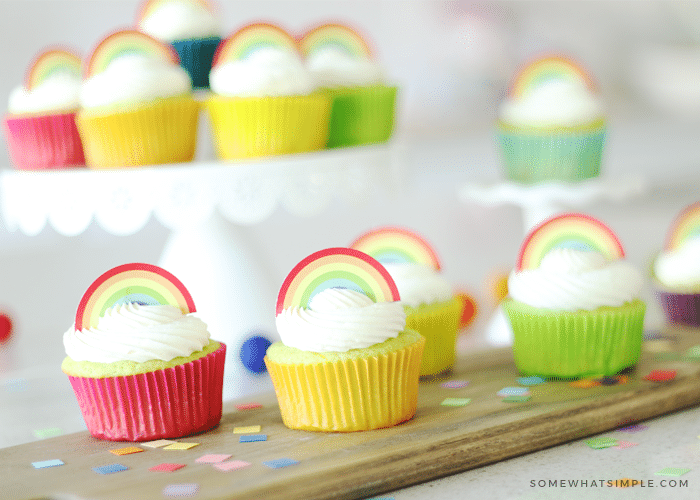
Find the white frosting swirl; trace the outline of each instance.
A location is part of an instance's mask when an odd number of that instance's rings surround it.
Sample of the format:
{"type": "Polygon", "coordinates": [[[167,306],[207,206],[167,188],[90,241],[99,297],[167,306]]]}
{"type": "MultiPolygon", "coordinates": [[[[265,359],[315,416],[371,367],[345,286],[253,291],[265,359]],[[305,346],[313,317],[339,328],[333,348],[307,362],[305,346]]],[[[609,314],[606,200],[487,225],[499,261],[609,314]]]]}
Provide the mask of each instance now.
{"type": "Polygon", "coordinates": [[[172,0],[162,3],[152,10],[148,15],[139,21],[139,26],[142,31],[158,39],[169,42],[219,36],[221,32],[219,17],[197,2],[172,0]]]}
{"type": "Polygon", "coordinates": [[[8,111],[13,114],[64,111],[76,111],[79,107],[79,96],[81,84],[81,78],[67,71],[59,71],[52,74],[31,90],[21,86],[14,88],[10,93],[8,105],[8,111]]]}
{"type": "Polygon", "coordinates": [[[383,71],[379,64],[367,57],[356,57],[337,47],[330,46],[321,48],[308,56],[306,63],[318,86],[329,87],[363,85],[369,85],[383,82],[383,71]]]}
{"type": "Polygon", "coordinates": [[[87,361],[105,363],[124,361],[144,362],[151,360],[169,361],[177,357],[186,357],[208,345],[210,341],[210,335],[204,322],[190,314],[184,315],[179,308],[168,305],[142,305],[130,303],[123,305],[119,305],[107,310],[95,328],[76,330],[73,326],[64,334],[63,341],[67,356],[76,361],[87,361]]]}
{"type": "Polygon", "coordinates": [[[263,47],[256,50],[245,59],[222,62],[214,67],[210,73],[210,88],[217,94],[230,97],[252,97],[275,96],[304,95],[310,94],[316,87],[310,74],[304,66],[300,56],[294,52],[273,47],[263,47]]]}
{"type": "Polygon", "coordinates": [[[667,287],[682,290],[697,290],[700,286],[700,236],[689,240],[677,248],[672,250],[662,252],[657,257],[654,263],[654,274],[658,281],[667,287]]]}
{"type": "Polygon", "coordinates": [[[396,337],[405,328],[406,318],[403,308],[399,302],[374,302],[362,293],[347,289],[327,289],[313,296],[308,308],[293,307],[283,310],[276,318],[276,324],[282,343],[287,346],[314,352],[345,352],[352,349],[366,348],[396,337]]]}
{"type": "Polygon", "coordinates": [[[169,63],[157,58],[135,53],[127,53],[115,59],[101,72],[94,75],[84,82],[80,94],[81,103],[85,108],[146,102],[159,98],[164,98],[191,93],[192,87],[190,77],[184,69],[177,65],[169,63]]]}
{"type": "Polygon", "coordinates": [[[387,263],[382,264],[394,280],[399,292],[401,303],[415,308],[422,304],[428,304],[450,300],[454,295],[452,286],[442,275],[432,268],[425,265],[414,263],[387,263]]]}
{"type": "Polygon", "coordinates": [[[508,292],[514,300],[539,308],[562,311],[594,310],[602,306],[620,306],[639,297],[643,284],[641,273],[628,263],[622,260],[608,261],[601,253],[565,248],[555,248],[545,255],[538,268],[511,272],[508,281],[508,292]]]}
{"type": "Polygon", "coordinates": [[[547,81],[529,91],[523,97],[513,97],[506,100],[502,103],[499,112],[500,119],[506,123],[519,126],[572,126],[589,123],[603,117],[603,106],[599,99],[591,93],[584,83],[561,79],[547,81]]]}

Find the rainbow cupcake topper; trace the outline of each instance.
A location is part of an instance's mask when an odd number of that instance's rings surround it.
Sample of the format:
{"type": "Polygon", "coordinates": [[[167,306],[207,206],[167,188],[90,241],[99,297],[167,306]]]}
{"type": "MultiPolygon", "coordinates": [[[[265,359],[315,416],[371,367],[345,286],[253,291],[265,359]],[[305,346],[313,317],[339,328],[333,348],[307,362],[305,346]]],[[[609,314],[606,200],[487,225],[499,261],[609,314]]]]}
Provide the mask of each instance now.
{"type": "Polygon", "coordinates": [[[432,247],[420,236],[406,229],[395,227],[384,227],[367,232],[352,243],[350,247],[370,255],[382,264],[393,263],[417,263],[425,265],[439,271],[441,267],[438,257],[432,247]]]}
{"type": "Polygon", "coordinates": [[[567,213],[549,219],[541,223],[532,230],[525,239],[521,247],[516,266],[517,271],[537,268],[546,254],[554,248],[570,248],[600,252],[610,260],[624,258],[624,251],[620,242],[613,232],[606,225],[594,218],[587,215],[575,213],[567,213]]]}
{"type": "Polygon", "coordinates": [[[82,62],[81,58],[73,52],[63,49],[51,49],[43,52],[37,56],[27,72],[25,79],[25,87],[30,90],[36,87],[52,75],[58,73],[68,73],[73,75],[77,78],[81,77],[82,62]]]}
{"type": "MultiPolygon", "coordinates": [[[[162,6],[172,2],[174,0],[146,0],[141,5],[138,11],[137,18],[137,23],[145,19],[151,15],[162,6]]],[[[214,8],[212,4],[205,0],[175,0],[181,3],[188,3],[196,6],[198,5],[210,12],[214,12],[214,8]]]]}
{"type": "Polygon", "coordinates": [[[223,62],[240,60],[245,59],[258,49],[266,47],[276,47],[282,50],[298,53],[297,45],[295,41],[288,32],[281,28],[272,24],[264,23],[253,23],[245,26],[223,41],[218,47],[213,60],[213,67],[223,62]]]}
{"type": "Polygon", "coordinates": [[[367,43],[364,39],[358,32],[347,26],[333,23],[329,23],[317,27],[310,30],[304,34],[300,41],[300,49],[303,55],[307,56],[319,50],[330,46],[338,48],[342,50],[348,54],[357,58],[372,58],[372,51],[367,43]]]}
{"type": "Polygon", "coordinates": [[[135,30],[122,30],[111,34],[102,40],[93,51],[87,63],[86,72],[86,77],[92,76],[105,70],[112,61],[123,55],[133,53],[147,55],[176,65],[179,64],[179,56],[172,46],[160,41],[145,33],[135,30]]]}
{"type": "Polygon", "coordinates": [[[700,236],[700,201],[688,206],[677,216],[669,230],[664,247],[667,251],[677,249],[687,241],[696,237],[700,236]]]}
{"type": "Polygon", "coordinates": [[[550,56],[538,59],[526,65],[516,76],[511,86],[509,93],[512,97],[520,98],[547,81],[554,80],[566,80],[583,83],[588,88],[592,91],[596,91],[596,85],[586,71],[573,61],[563,56],[550,56]]]}
{"type": "Polygon", "coordinates": [[[196,311],[192,297],[184,286],[177,278],[167,271],[155,265],[140,263],[132,263],[115,267],[101,275],[87,290],[80,301],[75,320],[75,329],[79,330],[96,326],[106,310],[114,306],[129,303],[138,303],[144,305],[171,305],[180,308],[184,314],[196,311]]]}
{"type": "Polygon", "coordinates": [[[349,248],[330,248],[313,253],[297,264],[284,281],[279,293],[276,308],[276,314],[280,314],[285,309],[292,307],[306,308],[311,300],[317,293],[330,288],[342,288],[351,289],[364,294],[375,302],[399,300],[399,292],[393,280],[387,271],[377,260],[362,252],[349,248]]]}

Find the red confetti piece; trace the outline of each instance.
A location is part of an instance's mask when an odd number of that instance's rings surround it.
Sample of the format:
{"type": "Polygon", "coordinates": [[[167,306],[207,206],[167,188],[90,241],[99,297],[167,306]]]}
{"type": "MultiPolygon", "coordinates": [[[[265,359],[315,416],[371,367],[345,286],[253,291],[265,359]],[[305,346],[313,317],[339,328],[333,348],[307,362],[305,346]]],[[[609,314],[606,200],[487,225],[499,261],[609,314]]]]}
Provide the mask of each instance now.
{"type": "Polygon", "coordinates": [[[237,404],[235,405],[236,409],[241,410],[248,410],[253,409],[262,408],[263,405],[259,403],[247,403],[243,404],[237,404]]]}
{"type": "Polygon", "coordinates": [[[670,381],[676,378],[677,372],[676,370],[654,370],[648,374],[644,379],[650,381],[661,382],[670,381]]]}
{"type": "Polygon", "coordinates": [[[186,466],[186,464],[170,463],[162,463],[152,467],[147,470],[157,472],[172,472],[177,470],[186,466]]]}

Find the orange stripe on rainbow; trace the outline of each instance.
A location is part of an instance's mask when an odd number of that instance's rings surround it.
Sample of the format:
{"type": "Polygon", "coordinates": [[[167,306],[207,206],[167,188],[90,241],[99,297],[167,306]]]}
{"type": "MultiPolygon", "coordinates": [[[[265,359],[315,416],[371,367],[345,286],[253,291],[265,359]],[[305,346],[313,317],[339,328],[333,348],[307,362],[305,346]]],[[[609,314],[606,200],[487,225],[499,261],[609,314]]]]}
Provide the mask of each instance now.
{"type": "Polygon", "coordinates": [[[34,88],[55,72],[67,72],[79,78],[81,75],[82,61],[80,57],[72,51],[64,49],[51,49],[43,52],[37,56],[28,70],[25,79],[25,87],[30,90],[34,88]]]}
{"type": "Polygon", "coordinates": [[[675,219],[668,232],[665,244],[665,250],[673,250],[678,248],[687,241],[697,236],[700,236],[700,201],[688,206],[681,211],[675,219]]]}
{"type": "Polygon", "coordinates": [[[522,97],[530,91],[545,82],[554,79],[561,79],[581,82],[592,91],[596,91],[596,84],[584,69],[574,61],[564,56],[557,55],[555,56],[549,56],[537,59],[524,66],[516,75],[510,87],[508,94],[517,98],[522,97]]]}
{"type": "Polygon", "coordinates": [[[293,52],[297,53],[298,49],[297,44],[293,37],[286,31],[280,27],[269,23],[255,23],[244,26],[240,29],[220,43],[214,56],[212,65],[216,66],[222,62],[240,60],[246,58],[256,50],[262,47],[276,47],[293,52]]]}
{"type": "Polygon", "coordinates": [[[441,267],[436,253],[426,240],[417,234],[404,228],[394,227],[383,227],[368,232],[356,239],[350,246],[371,256],[383,264],[405,262],[422,264],[439,271],[441,267]]]}
{"type": "Polygon", "coordinates": [[[339,48],[351,55],[357,57],[372,57],[372,50],[364,38],[355,30],[346,25],[335,23],[327,23],[309,30],[301,37],[300,44],[301,53],[305,56],[325,47],[332,46],[339,48]]]}

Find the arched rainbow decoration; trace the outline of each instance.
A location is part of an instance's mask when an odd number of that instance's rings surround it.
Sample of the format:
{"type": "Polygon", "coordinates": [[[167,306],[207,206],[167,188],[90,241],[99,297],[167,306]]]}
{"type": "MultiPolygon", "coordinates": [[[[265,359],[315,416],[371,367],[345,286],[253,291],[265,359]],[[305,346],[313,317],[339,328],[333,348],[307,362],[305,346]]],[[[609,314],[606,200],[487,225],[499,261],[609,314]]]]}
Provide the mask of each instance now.
{"type": "Polygon", "coordinates": [[[620,242],[611,229],[598,220],[588,215],[577,213],[567,213],[547,219],[534,228],[526,237],[521,247],[516,266],[517,271],[537,268],[546,254],[552,249],[562,247],[598,251],[604,255],[610,260],[618,259],[624,257],[624,251],[620,242]]]}
{"type": "Polygon", "coordinates": [[[350,247],[365,253],[376,259],[382,264],[391,263],[417,263],[425,265],[439,271],[441,267],[436,253],[426,240],[417,234],[404,228],[394,227],[382,227],[368,232],[361,236],[352,243],[350,247]]]}
{"type": "Polygon", "coordinates": [[[517,74],[512,83],[509,91],[509,95],[518,98],[522,97],[530,91],[543,83],[553,79],[576,81],[581,82],[592,91],[596,91],[596,85],[586,71],[574,61],[564,56],[555,55],[557,56],[548,56],[537,59],[524,66],[517,74]]]}
{"type": "Polygon", "coordinates": [[[148,55],[176,65],[179,64],[179,56],[172,46],[160,41],[145,33],[135,30],[123,30],[110,34],[100,42],[93,51],[87,63],[85,76],[89,77],[105,70],[109,63],[120,56],[129,53],[136,53],[148,55]]]}
{"type": "Polygon", "coordinates": [[[75,322],[75,330],[95,327],[106,310],[116,305],[128,303],[137,303],[147,305],[171,305],[180,308],[184,314],[197,311],[191,296],[185,287],[177,278],[167,271],[157,266],[143,263],[131,263],[118,266],[106,272],[93,282],[83,296],[78,307],[75,322]]]}
{"type": "MultiPolygon", "coordinates": [[[[142,20],[148,17],[160,7],[173,1],[174,0],[145,0],[139,7],[137,15],[137,24],[142,20]]],[[[179,2],[188,2],[195,5],[199,5],[211,13],[215,10],[212,4],[206,0],[175,0],[179,2]]]]}
{"type": "Polygon", "coordinates": [[[298,48],[296,42],[288,32],[281,28],[275,25],[263,22],[246,25],[220,43],[213,58],[213,67],[223,62],[239,60],[246,58],[256,50],[263,47],[275,47],[293,52],[298,53],[298,48]]]}
{"type": "Polygon", "coordinates": [[[349,248],[329,248],[311,254],[294,267],[285,280],[279,292],[276,308],[276,314],[280,314],[284,309],[292,307],[307,307],[312,297],[324,290],[331,288],[347,288],[363,293],[375,302],[399,300],[399,292],[391,276],[379,262],[365,253],[349,248]]]}
{"type": "Polygon", "coordinates": [[[61,72],[69,73],[78,78],[81,78],[82,60],[78,55],[69,50],[56,48],[47,50],[37,56],[28,70],[25,77],[25,87],[30,90],[34,88],[45,80],[54,73],[61,72]]]}
{"type": "Polygon", "coordinates": [[[695,237],[700,236],[700,201],[688,206],[681,211],[675,219],[668,232],[665,244],[665,250],[673,250],[679,248],[687,241],[695,237]]]}
{"type": "Polygon", "coordinates": [[[302,37],[300,41],[300,48],[302,55],[307,56],[324,47],[333,46],[341,49],[350,55],[359,58],[368,58],[372,57],[372,51],[365,39],[356,31],[348,26],[335,23],[328,23],[309,30],[302,37]]]}

